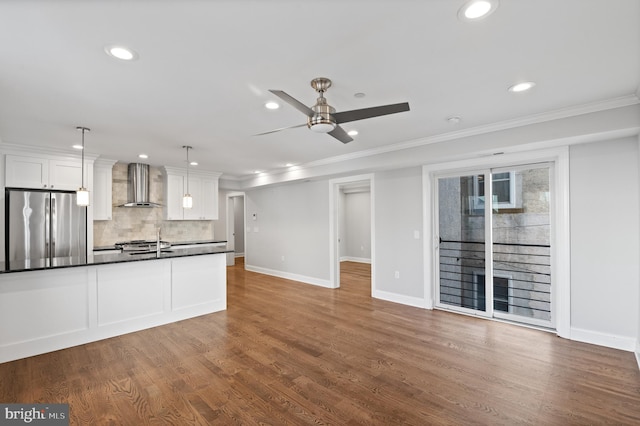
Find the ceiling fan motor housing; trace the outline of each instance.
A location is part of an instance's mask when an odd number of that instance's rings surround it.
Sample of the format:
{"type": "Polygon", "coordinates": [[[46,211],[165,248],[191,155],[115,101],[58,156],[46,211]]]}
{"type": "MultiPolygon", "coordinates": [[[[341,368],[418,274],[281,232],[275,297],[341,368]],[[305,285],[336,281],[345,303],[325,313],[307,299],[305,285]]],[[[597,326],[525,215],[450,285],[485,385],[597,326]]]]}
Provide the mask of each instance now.
{"type": "Polygon", "coordinates": [[[308,118],[307,126],[313,131],[319,133],[328,133],[335,129],[337,123],[332,114],[335,113],[335,109],[326,103],[326,99],[322,96],[317,99],[317,103],[311,108],[314,112],[314,115],[308,118]]]}

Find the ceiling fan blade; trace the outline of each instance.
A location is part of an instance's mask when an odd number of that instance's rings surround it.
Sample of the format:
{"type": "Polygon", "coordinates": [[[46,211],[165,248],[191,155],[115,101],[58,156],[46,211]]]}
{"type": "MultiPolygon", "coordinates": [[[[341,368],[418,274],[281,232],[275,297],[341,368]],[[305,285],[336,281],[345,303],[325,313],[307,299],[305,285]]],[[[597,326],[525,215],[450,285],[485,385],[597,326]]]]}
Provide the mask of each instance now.
{"type": "Polygon", "coordinates": [[[330,132],[328,132],[328,134],[335,138],[344,143],[348,143],[354,140],[346,133],[344,129],[339,126],[337,126],[330,132]]]}
{"type": "Polygon", "coordinates": [[[312,117],[315,113],[308,107],[289,95],[283,91],[279,90],[268,90],[272,93],[302,112],[309,117],[312,117]]]}
{"type": "Polygon", "coordinates": [[[333,116],[339,124],[343,123],[386,115],[402,112],[409,111],[409,105],[406,101],[405,103],[400,103],[368,108],[334,113],[333,116]]]}
{"type": "Polygon", "coordinates": [[[306,126],[308,125],[306,124],[307,123],[303,124],[291,126],[280,128],[273,130],[253,135],[254,136],[264,135],[273,133],[278,132],[284,130],[301,127],[306,126]]]}

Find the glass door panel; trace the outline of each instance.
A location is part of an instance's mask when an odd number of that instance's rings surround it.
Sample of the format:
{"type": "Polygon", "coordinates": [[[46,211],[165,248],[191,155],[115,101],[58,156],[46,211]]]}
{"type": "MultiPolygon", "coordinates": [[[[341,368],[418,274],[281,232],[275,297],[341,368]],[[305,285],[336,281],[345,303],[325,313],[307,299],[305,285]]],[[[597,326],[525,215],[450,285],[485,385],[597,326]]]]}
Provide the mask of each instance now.
{"type": "Polygon", "coordinates": [[[550,169],[548,165],[538,167],[532,166],[507,170],[492,170],[493,186],[494,190],[492,208],[493,307],[494,316],[544,326],[551,326],[551,263],[550,169]],[[498,191],[502,198],[495,196],[498,191]]]}
{"type": "Polygon", "coordinates": [[[439,240],[437,253],[439,266],[438,273],[439,284],[437,298],[437,303],[444,305],[449,309],[460,310],[470,310],[478,312],[486,312],[487,308],[485,282],[485,215],[484,196],[479,193],[478,186],[484,187],[484,174],[463,176],[438,178],[438,230],[439,240]]]}

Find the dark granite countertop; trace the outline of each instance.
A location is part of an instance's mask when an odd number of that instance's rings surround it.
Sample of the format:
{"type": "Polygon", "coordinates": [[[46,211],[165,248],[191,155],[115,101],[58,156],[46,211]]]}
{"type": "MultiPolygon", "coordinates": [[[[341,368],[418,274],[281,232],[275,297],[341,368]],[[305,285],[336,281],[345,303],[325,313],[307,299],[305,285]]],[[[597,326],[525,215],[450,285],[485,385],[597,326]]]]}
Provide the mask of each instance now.
{"type": "Polygon", "coordinates": [[[172,250],[163,250],[158,258],[155,252],[141,254],[117,253],[111,253],[96,255],[89,255],[89,260],[82,257],[62,257],[54,258],[51,262],[47,259],[42,259],[5,262],[0,262],[0,274],[7,273],[74,267],[131,262],[142,261],[204,255],[230,253],[234,251],[229,249],[225,246],[220,246],[216,247],[197,247],[172,250]]]}
{"type": "MultiPolygon", "coordinates": [[[[199,240],[197,241],[189,241],[175,242],[171,242],[171,247],[177,247],[185,245],[211,244],[218,244],[222,243],[226,244],[228,242],[225,240],[199,240]]],[[[115,245],[110,246],[102,246],[94,247],[93,250],[94,252],[101,251],[116,250],[115,245]]]]}

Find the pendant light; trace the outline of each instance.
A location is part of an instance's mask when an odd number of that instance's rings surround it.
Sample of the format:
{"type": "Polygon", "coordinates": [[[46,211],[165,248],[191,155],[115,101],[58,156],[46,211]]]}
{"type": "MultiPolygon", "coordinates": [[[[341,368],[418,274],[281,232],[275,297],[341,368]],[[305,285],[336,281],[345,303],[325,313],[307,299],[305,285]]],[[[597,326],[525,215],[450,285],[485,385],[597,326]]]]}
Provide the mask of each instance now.
{"type": "Polygon", "coordinates": [[[186,188],[186,192],[183,197],[183,208],[187,209],[191,209],[193,206],[193,200],[191,195],[189,192],[189,164],[190,166],[189,157],[189,150],[194,148],[190,146],[184,146],[182,147],[186,149],[187,155],[187,167],[186,188]]]}
{"type": "Polygon", "coordinates": [[[88,206],[90,197],[89,196],[89,192],[84,186],[84,152],[85,148],[84,139],[85,133],[91,130],[85,127],[78,126],[76,129],[82,131],[82,143],[81,164],[82,182],[81,187],[77,190],[76,195],[76,202],[78,206],[88,206]]]}

